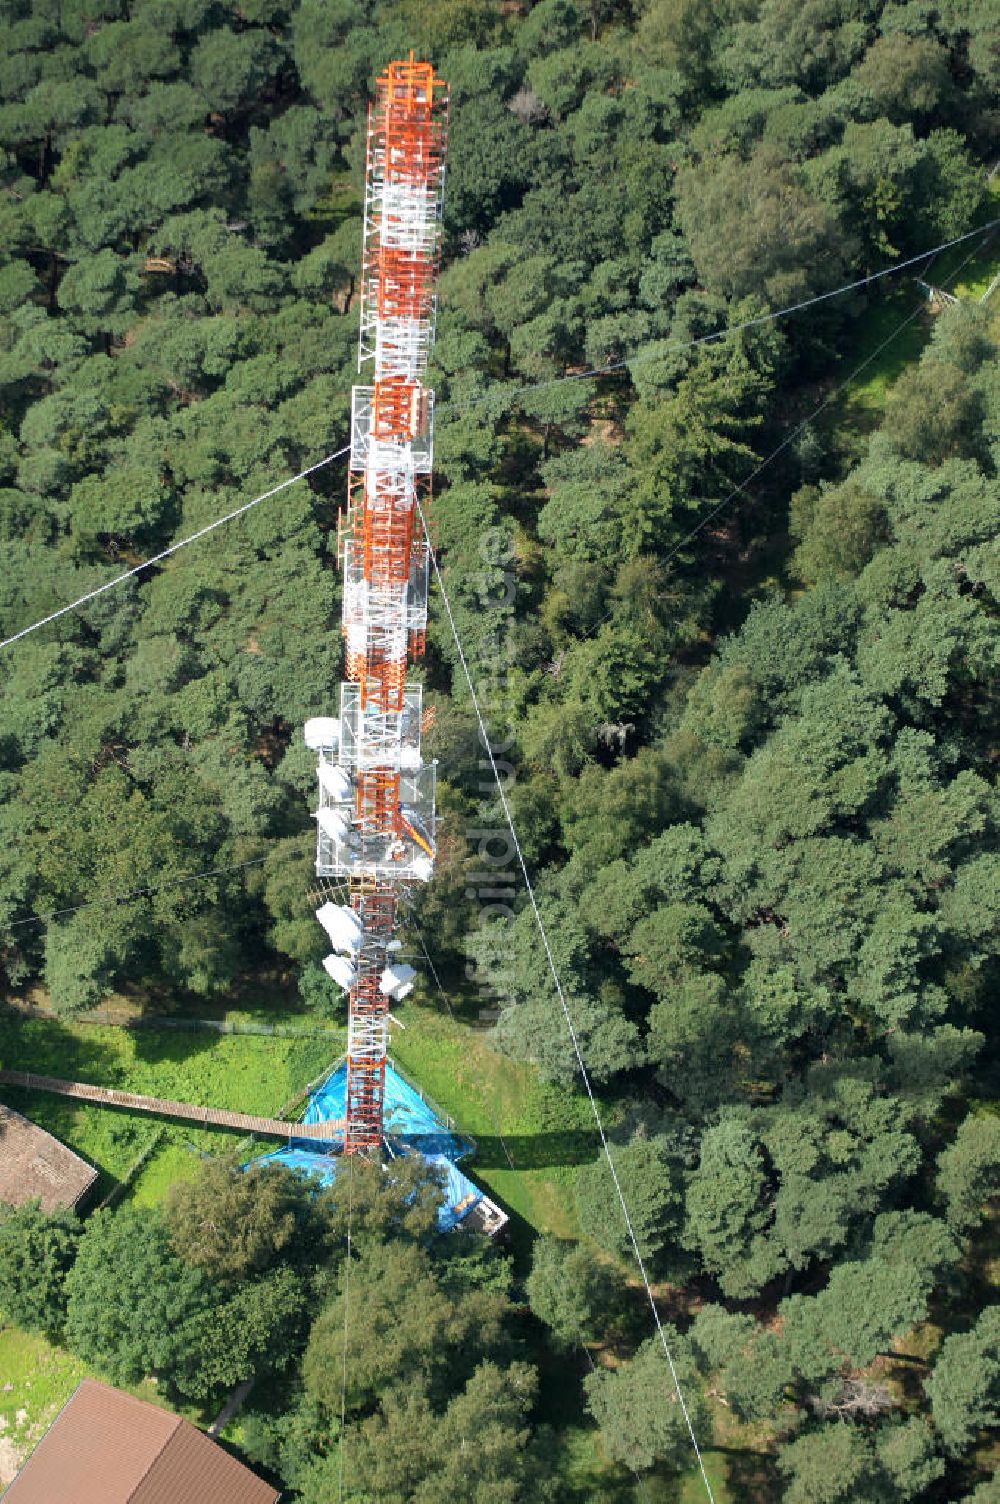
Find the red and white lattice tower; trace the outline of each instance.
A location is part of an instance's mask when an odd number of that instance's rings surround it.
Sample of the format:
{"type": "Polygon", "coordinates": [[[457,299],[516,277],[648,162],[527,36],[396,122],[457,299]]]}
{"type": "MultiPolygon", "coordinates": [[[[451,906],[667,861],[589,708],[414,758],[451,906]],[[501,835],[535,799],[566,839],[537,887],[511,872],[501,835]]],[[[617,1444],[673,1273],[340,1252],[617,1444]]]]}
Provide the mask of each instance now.
{"type": "Polygon", "coordinates": [[[307,721],[305,740],[318,753],[317,874],[348,879],[348,904],[325,902],[316,915],[332,942],[326,972],[350,995],[344,1153],[380,1147],[382,1140],[389,1004],[411,991],[414,972],[394,958],[396,909],[402,887],[432,875],[435,846],[435,767],[421,757],[422,687],[406,684],[407,661],[423,654],[426,628],[429,560],[417,509],[430,499],[433,395],[422,383],[434,334],[448,114],[448,90],[429,65],[411,57],[391,64],[379,78],[368,119],[359,366],[372,361],[372,385],[353,388],[349,494],[341,534],[346,681],[341,685],[339,715],[307,721]]]}

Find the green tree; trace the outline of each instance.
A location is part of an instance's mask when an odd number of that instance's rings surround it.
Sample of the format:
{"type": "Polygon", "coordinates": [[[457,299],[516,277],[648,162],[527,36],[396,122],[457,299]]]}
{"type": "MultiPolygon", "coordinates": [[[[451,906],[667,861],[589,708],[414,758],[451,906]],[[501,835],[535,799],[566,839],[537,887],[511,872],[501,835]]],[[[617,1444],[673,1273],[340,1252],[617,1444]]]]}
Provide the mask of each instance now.
{"type": "MultiPolygon", "coordinates": [[[[478,934],[470,939],[469,950],[481,979],[501,998],[501,1014],[495,1032],[499,1046],[516,1057],[533,1061],[547,1078],[568,1083],[580,1068],[553,984],[542,979],[551,974],[532,911],[525,909],[510,927],[493,922],[488,911],[478,934]]],[[[638,1031],[609,992],[596,996],[585,929],[566,900],[543,894],[540,907],[576,1036],[589,1072],[600,1082],[639,1060],[638,1031]]]]}
{"type": "Polygon", "coordinates": [[[245,1172],[237,1160],[227,1156],[204,1161],[196,1178],[176,1182],[168,1192],[163,1215],[171,1246],[177,1255],[204,1271],[208,1277],[225,1285],[267,1268],[291,1242],[301,1221],[305,1195],[301,1179],[279,1166],[251,1167],[245,1172]]]}
{"type": "MultiPolygon", "coordinates": [[[[642,1259],[659,1265],[677,1238],[682,1212],[682,1177],[678,1159],[670,1154],[666,1142],[637,1133],[625,1144],[609,1146],[619,1180],[625,1192],[629,1216],[642,1259]]],[[[606,1252],[633,1261],[634,1249],[607,1161],[603,1155],[577,1172],[576,1197],[581,1225],[606,1252]]]]}
{"type": "Polygon", "coordinates": [[[737,299],[752,293],[764,297],[772,307],[792,302],[819,288],[807,269],[822,263],[827,286],[838,282],[837,270],[852,249],[830,209],[803,186],[800,174],[771,147],[760,147],[746,163],[735,157],[724,157],[714,163],[688,167],[677,175],[677,214],[699,276],[709,289],[737,299]],[[717,232],[725,222],[725,237],[717,232]]]}
{"type": "Polygon", "coordinates": [[[833,1424],[801,1436],[783,1447],[779,1459],[779,1468],[787,1480],[784,1497],[788,1504],[840,1504],[849,1500],[877,1504],[880,1497],[871,1443],[861,1430],[844,1424],[833,1424]]]}
{"type": "Polygon", "coordinates": [[[925,1384],[934,1423],[946,1451],[953,1456],[962,1456],[983,1428],[995,1425],[1000,1417],[1000,1307],[990,1306],[985,1309],[971,1330],[946,1336],[937,1355],[933,1370],[925,1384]]]}
{"type": "Polygon", "coordinates": [[[910,1421],[884,1426],[877,1431],[874,1441],[859,1428],[835,1422],[801,1436],[781,1449],[778,1466],[788,1480],[786,1499],[834,1504],[841,1500],[858,1499],[868,1504],[880,1504],[891,1499],[908,1500],[919,1496],[944,1473],[944,1460],[935,1454],[933,1436],[926,1422],[915,1416],[910,1421]]]}
{"type": "Polygon", "coordinates": [[[903,1499],[918,1497],[945,1473],[945,1460],[936,1452],[936,1442],[931,1428],[924,1418],[915,1416],[906,1421],[883,1428],[875,1441],[878,1459],[896,1496],[903,1499]]]}
{"type": "Polygon", "coordinates": [[[1000,1122],[991,1114],[974,1113],[966,1117],[960,1124],[954,1140],[938,1157],[937,1190],[946,1203],[948,1224],[960,1232],[975,1226],[982,1219],[986,1204],[1000,1192],[1000,1122]]]}
{"type": "Polygon", "coordinates": [[[28,1330],[59,1336],[62,1330],[66,1314],[66,1277],[74,1262],[81,1236],[81,1228],[75,1213],[62,1208],[46,1214],[37,1202],[29,1202],[18,1207],[0,1206],[0,1311],[5,1321],[28,1330]]]}
{"type": "Polygon", "coordinates": [[[906,371],[894,385],[886,406],[887,431],[894,446],[904,458],[937,466],[952,457],[972,457],[976,452],[981,423],[981,398],[968,376],[949,361],[927,359],[906,371]]]}
{"type": "Polygon", "coordinates": [[[843,95],[856,100],[854,108],[862,118],[886,117],[897,124],[910,120],[925,122],[940,120],[952,91],[947,50],[929,37],[913,37],[897,32],[876,38],[842,90],[843,95]]]}
{"type": "Polygon", "coordinates": [[[724,1293],[739,1298],[755,1293],[785,1265],[779,1253],[767,1243],[763,1235],[769,1221],[767,1168],[761,1147],[743,1114],[727,1114],[703,1135],[698,1166],[691,1176],[686,1197],[686,1219],[683,1236],[685,1246],[696,1252],[705,1268],[717,1276],[724,1293]]]}
{"type": "Polygon", "coordinates": [[[963,1496],[961,1504],[996,1504],[1000,1497],[1000,1480],[996,1476],[981,1483],[970,1493],[963,1496]]]}
{"type": "Polygon", "coordinates": [[[597,1339],[613,1320],[621,1305],[623,1291],[615,1271],[580,1244],[564,1242],[550,1236],[541,1236],[533,1245],[531,1270],[525,1286],[529,1304],[534,1314],[544,1322],[560,1345],[571,1346],[597,1339]]]}
{"type": "Polygon", "coordinates": [[[179,1259],[171,1251],[163,1223],[156,1211],[125,1206],[113,1213],[99,1210],[88,1222],[75,1262],[66,1279],[67,1312],[65,1328],[67,1345],[85,1361],[97,1365],[115,1384],[134,1384],[148,1374],[159,1374],[174,1383],[189,1359],[198,1321],[211,1309],[211,1292],[201,1271],[179,1259]]]}
{"type": "Polygon", "coordinates": [[[795,556],[795,566],[802,579],[809,583],[832,577],[853,577],[859,574],[880,544],[885,541],[887,529],[884,503],[869,494],[856,482],[849,479],[839,486],[805,487],[793,496],[791,504],[791,531],[799,541],[795,556]]]}
{"type": "Polygon", "coordinates": [[[262,1277],[247,1280],[226,1299],[216,1302],[210,1310],[200,1313],[185,1327],[185,1360],[171,1376],[174,1386],[185,1395],[201,1398],[228,1390],[235,1385],[264,1374],[283,1371],[301,1349],[307,1329],[310,1291],[301,1273],[287,1266],[281,1266],[262,1277]]]}
{"type": "Polygon", "coordinates": [[[722,1305],[708,1303],[699,1310],[690,1329],[689,1337],[700,1368],[708,1374],[714,1373],[742,1355],[756,1327],[752,1316],[728,1312],[722,1305]]]}
{"type": "Polygon", "coordinates": [[[807,1381],[821,1379],[845,1362],[852,1368],[864,1368],[898,1335],[903,1335],[927,1315],[928,1280],[920,1277],[922,1272],[909,1263],[894,1264],[874,1257],[865,1261],[840,1263],[833,1269],[825,1289],[817,1297],[793,1296],[780,1305],[785,1322],[784,1339],[797,1366],[807,1381]]]}
{"type": "Polygon", "coordinates": [[[237,33],[223,27],[209,32],[200,39],[189,61],[191,83],[202,94],[207,109],[225,114],[234,110],[244,101],[259,93],[279,64],[281,54],[270,31],[263,28],[251,28],[237,33]]]}
{"type": "Polygon", "coordinates": [[[59,304],[87,334],[122,334],[135,317],[135,300],[139,285],[137,269],[110,250],[102,251],[67,269],[60,282],[58,292],[59,304]]]}
{"type": "Polygon", "coordinates": [[[114,989],[116,980],[126,972],[141,940],[143,927],[140,913],[123,909],[110,915],[87,910],[48,927],[45,946],[45,979],[54,1007],[61,1013],[72,1014],[95,1006],[114,989]]]}
{"type": "Polygon", "coordinates": [[[181,70],[181,54],[174,38],[161,32],[147,12],[130,21],[104,20],[87,38],[85,45],[86,56],[95,69],[99,86],[111,95],[122,95],[129,99],[141,94],[151,80],[170,77],[181,70]]]}
{"type": "Polygon", "coordinates": [[[478,1359],[500,1343],[506,1302],[502,1296],[483,1290],[450,1293],[439,1280],[428,1254],[413,1243],[372,1244],[362,1259],[351,1266],[347,1296],[347,1272],[342,1270],[337,1297],[323,1308],[313,1325],[302,1368],[306,1390],[333,1416],[340,1411],[343,1366],[347,1365],[347,1404],[353,1410],[367,1407],[394,1385],[420,1379],[454,1387],[460,1372],[470,1373],[478,1359]],[[364,1310],[365,1320],[348,1322],[345,1339],[344,1301],[349,1298],[355,1310],[364,1310]]]}
{"type": "MultiPolygon", "coordinates": [[[[648,1339],[624,1365],[613,1370],[597,1369],[584,1380],[588,1406],[600,1429],[603,1446],[610,1457],[637,1472],[649,1470],[657,1461],[675,1471],[686,1463],[690,1449],[690,1438],[679,1395],[658,1336],[648,1339]]],[[[706,1420],[704,1404],[689,1346],[676,1330],[666,1323],[663,1329],[683,1393],[683,1399],[696,1434],[704,1434],[706,1420]]]]}
{"type": "Polygon", "coordinates": [[[720,352],[702,352],[669,396],[651,395],[634,404],[628,415],[628,460],[636,477],[630,552],[640,543],[651,547],[656,554],[679,554],[683,563],[689,532],[715,510],[755,464],[756,456],[750,440],[770,386],[769,362],[736,340],[731,347],[721,346],[720,352]]]}
{"type": "Polygon", "coordinates": [[[349,1226],[352,1246],[365,1249],[370,1245],[404,1242],[426,1243],[437,1227],[437,1214],[443,1200],[440,1170],[417,1154],[396,1157],[388,1173],[375,1159],[351,1158],[331,1185],[319,1191],[313,1204],[316,1226],[331,1254],[345,1250],[349,1226]]]}
{"type": "MultiPolygon", "coordinates": [[[[441,1410],[434,1410],[418,1385],[399,1386],[387,1395],[379,1414],[348,1436],[352,1465],[379,1499],[394,1504],[442,1504],[459,1497],[480,1504],[523,1504],[538,1497],[547,1469],[537,1448],[532,1447],[528,1417],[536,1390],[535,1371],[521,1361],[502,1368],[483,1361],[441,1410]]],[[[332,1472],[325,1486],[303,1497],[321,1504],[333,1485],[332,1472]]]]}
{"type": "Polygon", "coordinates": [[[75,521],[75,531],[84,549],[92,549],[103,536],[119,541],[130,540],[148,541],[171,516],[174,498],[171,486],[161,467],[154,463],[113,465],[100,475],[87,475],[72,488],[70,503],[75,521]]]}
{"type": "Polygon", "coordinates": [[[733,1357],[719,1375],[717,1382],[736,1415],[744,1422],[771,1421],[780,1416],[797,1376],[788,1348],[771,1332],[757,1332],[753,1341],[733,1357]]]}

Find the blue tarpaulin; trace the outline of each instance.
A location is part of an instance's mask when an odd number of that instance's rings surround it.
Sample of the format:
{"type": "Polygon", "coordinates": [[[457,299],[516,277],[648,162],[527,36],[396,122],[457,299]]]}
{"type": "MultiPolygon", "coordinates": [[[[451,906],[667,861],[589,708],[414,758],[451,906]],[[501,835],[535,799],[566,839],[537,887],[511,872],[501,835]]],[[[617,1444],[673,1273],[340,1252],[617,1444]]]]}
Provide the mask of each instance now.
{"type": "MultiPolygon", "coordinates": [[[[458,1169],[458,1161],[470,1152],[468,1143],[448,1129],[415,1090],[387,1063],[385,1075],[384,1114],[385,1131],[395,1152],[416,1151],[441,1171],[445,1200],[437,1216],[443,1230],[456,1226],[482,1198],[482,1192],[458,1169]]],[[[313,1139],[293,1139],[287,1147],[263,1157],[256,1163],[277,1163],[318,1177],[323,1184],[330,1184],[336,1175],[343,1135],[332,1131],[329,1145],[313,1139]]],[[[312,1124],[344,1118],[346,1097],[346,1066],[344,1062],[310,1097],[302,1121],[312,1124]]]]}

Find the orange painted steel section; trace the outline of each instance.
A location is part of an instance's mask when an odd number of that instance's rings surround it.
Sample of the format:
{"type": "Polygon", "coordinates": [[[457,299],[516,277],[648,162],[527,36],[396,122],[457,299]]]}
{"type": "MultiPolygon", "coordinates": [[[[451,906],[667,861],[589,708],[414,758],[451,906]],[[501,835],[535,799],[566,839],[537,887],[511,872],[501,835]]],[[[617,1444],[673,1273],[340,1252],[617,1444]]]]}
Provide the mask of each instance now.
{"type": "Polygon", "coordinates": [[[447,84],[435,75],[432,64],[414,61],[412,54],[408,61],[392,61],[377,81],[373,115],[376,133],[384,133],[386,181],[432,186],[440,171],[446,143],[447,84]]]}
{"type": "Polygon", "coordinates": [[[381,247],[378,256],[378,286],[376,298],[377,313],[380,318],[429,318],[433,310],[435,265],[429,258],[396,248],[381,247]]]}
{"type": "MultiPolygon", "coordinates": [[[[418,380],[376,372],[369,441],[377,456],[360,477],[351,478],[347,519],[369,588],[403,601],[410,577],[417,501],[429,499],[429,477],[415,478],[402,457],[427,424],[427,396],[418,380]]],[[[408,61],[392,61],[378,80],[369,118],[367,171],[370,191],[378,165],[384,186],[405,188],[437,200],[447,140],[447,87],[428,63],[415,62],[412,53],[408,61]]],[[[430,250],[381,243],[406,237],[405,208],[412,197],[384,202],[381,217],[369,224],[363,251],[362,293],[381,321],[405,331],[433,319],[435,279],[439,257],[437,234],[430,235],[430,250]]],[[[351,1020],[382,1020],[388,1016],[388,1000],[381,990],[381,942],[391,938],[395,911],[393,884],[379,883],[371,890],[352,878],[352,903],[373,943],[362,948],[357,982],[350,995],[351,1020]]],[[[410,631],[401,657],[389,656],[385,634],[370,628],[365,651],[347,654],[346,673],[361,689],[361,710],[402,711],[407,654],[414,657],[424,651],[424,631],[410,631]]],[[[344,1153],[379,1147],[381,1143],[385,1060],[348,1058],[344,1153]]],[[[399,772],[389,768],[359,769],[356,781],[356,817],[362,836],[392,837],[402,831],[399,772]]]]}
{"type": "Polygon", "coordinates": [[[386,769],[375,769],[359,772],[356,782],[356,810],[359,826],[364,835],[377,836],[387,836],[395,833],[400,795],[400,781],[398,772],[386,769]]]}

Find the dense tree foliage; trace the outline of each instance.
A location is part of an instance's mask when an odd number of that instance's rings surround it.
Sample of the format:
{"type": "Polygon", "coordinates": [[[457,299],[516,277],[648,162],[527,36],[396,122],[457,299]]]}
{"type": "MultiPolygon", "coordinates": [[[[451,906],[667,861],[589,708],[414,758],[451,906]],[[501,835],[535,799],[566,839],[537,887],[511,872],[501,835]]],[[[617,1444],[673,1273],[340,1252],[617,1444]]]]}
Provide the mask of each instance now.
{"type": "Polygon", "coordinates": [[[953,1334],[944,1342],[927,1386],[935,1424],[946,1449],[956,1455],[963,1454],[980,1429],[995,1425],[1000,1417],[1000,1306],[987,1307],[969,1332],[953,1334]]]}
{"type": "Polygon", "coordinates": [[[296,1210],[302,1203],[301,1181],[289,1171],[278,1167],[253,1167],[246,1172],[232,1159],[208,1160],[199,1178],[173,1184],[164,1209],[169,1238],[175,1252],[200,1268],[213,1280],[235,1281],[267,1266],[291,1243],[296,1230],[296,1210]]]}
{"type": "Polygon", "coordinates": [[[290,1396],[285,1413],[248,1418],[248,1449],[262,1464],[276,1466],[305,1502],[325,1498],[339,1464],[337,1435],[343,1394],[351,1427],[350,1448],[381,1481],[379,1498],[436,1501],[457,1496],[459,1474],[469,1480],[461,1495],[486,1503],[534,1498],[551,1470],[532,1435],[531,1412],[537,1377],[513,1332],[509,1262],[477,1235],[451,1236],[436,1229],[441,1186],[421,1159],[398,1160],[389,1172],[372,1161],[349,1162],[326,1190],[288,1172],[256,1166],[244,1172],[227,1157],[204,1160],[196,1177],[176,1184],[164,1210],[130,1205],[94,1213],[83,1229],[72,1212],[41,1213],[36,1202],[0,1215],[0,1320],[57,1337],[114,1383],[130,1385],[152,1375],[172,1399],[218,1402],[235,1384],[279,1373],[290,1396]],[[472,1430],[481,1448],[474,1462],[462,1462],[461,1439],[472,1430]],[[424,1447],[407,1446],[413,1424],[427,1432],[424,1447]],[[492,1492],[502,1463],[502,1491],[492,1492]]]}
{"type": "Polygon", "coordinates": [[[437,1234],[434,1215],[441,1195],[432,1174],[420,1161],[396,1162],[388,1175],[372,1162],[352,1159],[314,1205],[314,1247],[322,1250],[323,1265],[315,1282],[316,1304],[302,1364],[300,1389],[284,1415],[254,1414],[246,1424],[250,1454],[275,1468],[306,1504],[322,1504],[339,1485],[346,1456],[349,1460],[349,1496],[364,1497],[366,1490],[392,1502],[417,1499],[433,1504],[461,1495],[488,1504],[532,1499],[552,1468],[534,1442],[529,1421],[536,1384],[535,1370],[520,1358],[511,1320],[509,1263],[474,1235],[437,1234]]]}
{"type": "Polygon", "coordinates": [[[583,1245],[542,1236],[534,1244],[531,1271],[524,1285],[531,1310],[547,1325],[558,1345],[571,1346],[594,1340],[607,1331],[616,1313],[623,1308],[623,1292],[619,1276],[614,1267],[600,1261],[583,1245]]]}
{"type": "MultiPolygon", "coordinates": [[[[626,1366],[613,1371],[597,1370],[586,1379],[587,1401],[599,1425],[608,1454],[634,1470],[648,1469],[654,1461],[665,1461],[676,1469],[688,1461],[690,1438],[679,1395],[658,1336],[646,1340],[626,1366]]],[[[693,1382],[694,1372],[685,1345],[677,1332],[668,1326],[665,1334],[693,1424],[704,1434],[706,1418],[704,1408],[697,1403],[698,1389],[693,1382]]]]}
{"type": "Polygon", "coordinates": [[[160,1372],[177,1380],[191,1351],[190,1332],[199,1318],[211,1315],[212,1291],[202,1272],[171,1253],[160,1218],[128,1207],[116,1213],[98,1212],[89,1221],[75,1261],[66,1278],[67,1311],[66,1335],[69,1346],[119,1384],[135,1383],[149,1372],[160,1372]]]}
{"type": "MultiPolygon", "coordinates": [[[[435,532],[455,619],[490,723],[579,1046],[617,1124],[610,1143],[651,1273],[697,1289],[699,1312],[677,1342],[701,1425],[701,1381],[782,1440],[776,1473],[790,1501],[977,1496],[964,1454],[996,1419],[996,1333],[974,1305],[969,1261],[1000,1184],[1000,1143],[987,1101],[1000,896],[996,798],[1000,363],[989,303],[926,313],[911,282],[878,283],[770,322],[770,315],[958,234],[987,216],[999,80],[994,7],[849,0],[541,0],[536,4],[186,0],[0,0],[0,636],[21,628],[343,445],[354,373],[365,103],[373,75],[392,54],[426,50],[454,88],[438,338],[435,532]],[[874,313],[887,317],[879,355],[903,323],[924,349],[890,386],[882,418],[849,416],[830,399],[874,313]],[[901,1399],[867,1370],[930,1315],[942,1338],[901,1399]]],[[[296,971],[305,1003],[335,1014],[311,909],[310,765],[296,728],[329,708],[340,668],[334,526],[344,477],[332,466],[0,654],[0,969],[10,990],[40,984],[67,1015],[122,990],[163,1010],[219,995],[262,964],[296,971]]],[[[304,1501],[327,1501],[339,1487],[337,1366],[349,1368],[348,1446],[382,1499],[538,1499],[547,1485],[530,1425],[536,1382],[512,1339],[507,1278],[444,1254],[433,1239],[435,1186],[410,1165],[388,1182],[359,1168],[350,1257],[343,1200],[216,1166],[156,1215],[97,1215],[79,1241],[71,1224],[19,1213],[45,1279],[32,1294],[0,1223],[0,1307],[34,1326],[65,1329],[70,1345],[124,1383],[153,1368],[198,1398],[258,1369],[302,1373],[283,1416],[256,1418],[256,1453],[304,1501]],[[373,1321],[342,1337],[349,1261],[373,1321]],[[471,1428],[481,1475],[453,1470],[471,1428]],[[398,1293],[422,1291],[425,1323],[398,1293]]],[[[530,908],[476,907],[473,873],[515,871],[446,617],[436,605],[425,679],[444,812],[437,877],[417,906],[440,960],[496,1005],[495,1045],[566,1084],[578,1067],[530,908]]],[[[611,1261],[632,1255],[604,1159],[575,1175],[580,1224],[602,1253],[542,1242],[526,1293],[560,1345],[622,1337],[611,1261]]],[[[654,1346],[601,1365],[585,1391],[609,1456],[636,1470],[677,1466],[683,1441],[654,1346]]],[[[923,275],[956,277],[958,254],[923,275]]]]}
{"type": "Polygon", "coordinates": [[[0,1203],[0,1314],[4,1321],[28,1330],[58,1335],[64,1324],[66,1312],[65,1277],[75,1258],[81,1230],[75,1213],[61,1210],[46,1215],[37,1202],[29,1202],[15,1209],[0,1203]]]}

